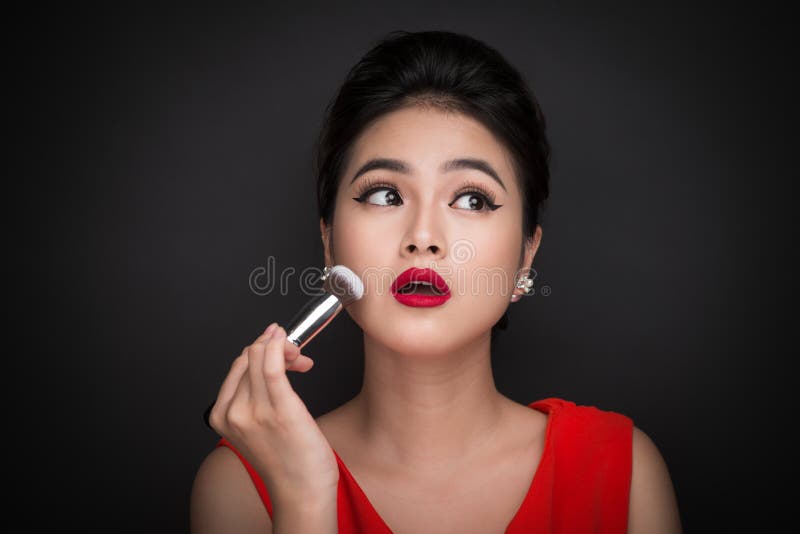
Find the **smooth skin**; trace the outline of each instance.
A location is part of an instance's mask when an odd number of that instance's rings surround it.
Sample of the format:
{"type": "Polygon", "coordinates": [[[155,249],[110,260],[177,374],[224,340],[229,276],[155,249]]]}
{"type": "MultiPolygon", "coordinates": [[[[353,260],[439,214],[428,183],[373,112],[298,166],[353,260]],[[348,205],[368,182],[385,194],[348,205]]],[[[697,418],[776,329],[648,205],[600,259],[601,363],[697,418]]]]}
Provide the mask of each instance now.
{"type": "MultiPolygon", "coordinates": [[[[491,375],[490,329],[522,291],[514,287],[517,275],[531,267],[543,233],[539,226],[533,236],[522,236],[522,199],[508,151],[484,126],[470,117],[415,105],[384,115],[365,130],[355,142],[338,191],[333,225],[320,224],[326,265],[345,264],[363,277],[366,295],[346,310],[364,332],[364,382],[358,396],[314,422],[354,475],[378,512],[396,534],[411,532],[486,532],[489,524],[501,533],[527,490],[543,447],[545,416],[500,394],[491,375]],[[450,285],[452,298],[436,308],[411,308],[398,303],[387,290],[392,278],[410,266],[435,268],[450,285]],[[363,164],[378,157],[403,162],[406,171],[374,169],[350,181],[363,164]],[[488,162],[502,183],[475,168],[447,168],[446,162],[464,158],[488,162]],[[488,193],[497,209],[490,210],[483,193],[488,193]],[[375,271],[388,271],[392,276],[364,276],[375,271]],[[443,509],[456,511],[443,516],[443,509]]],[[[199,469],[192,494],[193,532],[239,531],[270,532],[270,520],[245,469],[231,451],[223,447],[210,453],[199,469]]],[[[633,466],[628,533],[681,533],[677,503],[667,467],[655,444],[640,428],[633,428],[633,466]]],[[[326,470],[319,448],[312,448],[310,464],[326,470]]],[[[318,509],[325,510],[325,497],[311,500],[318,509]]],[[[309,422],[295,401],[295,411],[305,423],[309,422]]],[[[310,425],[303,424],[304,432],[311,435],[310,425]]],[[[265,461],[263,475],[270,477],[265,461]]]]}

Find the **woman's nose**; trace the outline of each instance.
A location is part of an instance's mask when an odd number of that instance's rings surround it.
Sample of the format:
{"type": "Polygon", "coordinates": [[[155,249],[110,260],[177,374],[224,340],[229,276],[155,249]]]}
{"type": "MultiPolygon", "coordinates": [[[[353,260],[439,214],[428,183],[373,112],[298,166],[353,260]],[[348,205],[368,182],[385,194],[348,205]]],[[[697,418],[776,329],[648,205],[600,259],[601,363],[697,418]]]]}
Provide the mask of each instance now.
{"type": "Polygon", "coordinates": [[[438,259],[444,256],[445,246],[442,226],[438,221],[437,215],[432,208],[419,206],[409,222],[408,230],[402,242],[401,251],[403,256],[430,255],[432,259],[438,259]]]}

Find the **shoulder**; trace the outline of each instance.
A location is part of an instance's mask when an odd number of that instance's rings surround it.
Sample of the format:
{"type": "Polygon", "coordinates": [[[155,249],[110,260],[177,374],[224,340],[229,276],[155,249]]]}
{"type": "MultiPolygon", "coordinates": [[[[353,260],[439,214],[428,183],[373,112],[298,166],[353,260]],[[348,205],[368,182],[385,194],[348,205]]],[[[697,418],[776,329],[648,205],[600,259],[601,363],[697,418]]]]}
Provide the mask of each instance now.
{"type": "Polygon", "coordinates": [[[197,471],[192,488],[190,506],[191,533],[196,534],[235,532],[251,532],[268,533],[272,532],[271,520],[245,467],[235,453],[227,447],[217,447],[207,455],[197,471]]]}
{"type": "Polygon", "coordinates": [[[549,414],[557,421],[556,430],[562,443],[573,443],[581,446],[584,451],[593,450],[600,452],[614,452],[621,455],[630,453],[631,433],[634,426],[632,419],[623,414],[589,405],[579,405],[573,402],[557,398],[550,398],[535,402],[531,406],[549,414]]]}
{"type": "MultiPolygon", "coordinates": [[[[678,534],[682,532],[676,496],[666,462],[653,440],[642,430],[634,425],[631,418],[621,413],[599,409],[593,406],[577,405],[573,402],[555,398],[538,401],[539,406],[558,414],[560,433],[571,444],[581,443],[580,447],[569,447],[564,450],[571,451],[576,457],[602,460],[586,464],[603,467],[599,472],[607,482],[609,473],[608,469],[613,463],[621,474],[630,475],[630,488],[628,502],[628,533],[678,534]]],[[[621,475],[618,482],[623,482],[621,475]]]]}
{"type": "Polygon", "coordinates": [[[632,467],[628,529],[628,533],[681,533],[681,526],[676,497],[666,462],[652,439],[642,430],[634,426],[632,440],[632,467]]]}

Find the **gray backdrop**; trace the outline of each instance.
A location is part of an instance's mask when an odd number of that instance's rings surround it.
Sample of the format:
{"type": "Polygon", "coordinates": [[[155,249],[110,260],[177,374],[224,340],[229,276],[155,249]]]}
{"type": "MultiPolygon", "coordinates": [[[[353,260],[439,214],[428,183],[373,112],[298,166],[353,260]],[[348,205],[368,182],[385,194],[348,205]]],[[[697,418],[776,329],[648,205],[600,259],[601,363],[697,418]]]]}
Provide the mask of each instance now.
{"type": "MultiPolygon", "coordinates": [[[[305,300],[297,279],[301,270],[323,264],[314,196],[313,147],[325,107],[346,73],[374,41],[390,30],[444,29],[470,34],[498,49],[525,75],[542,103],[553,148],[552,190],[537,261],[536,294],[511,307],[509,331],[503,333],[492,360],[499,389],[522,404],[552,395],[626,414],[657,443],[670,468],[687,532],[722,531],[774,522],[789,499],[771,489],[778,478],[788,476],[788,371],[790,221],[795,135],[787,16],[763,6],[756,11],[617,3],[614,7],[557,2],[405,2],[191,7],[65,8],[17,13],[7,19],[12,89],[7,202],[10,206],[12,335],[6,384],[10,472],[19,481],[13,499],[35,504],[36,513],[11,513],[32,527],[71,522],[84,529],[177,532],[188,530],[188,498],[195,470],[218,439],[200,418],[239,351],[271,321],[287,321],[305,300]],[[274,260],[275,273],[295,269],[284,290],[259,295],[250,290],[249,275],[274,260]]],[[[345,314],[306,348],[317,364],[308,375],[290,374],[292,383],[316,417],[352,398],[361,384],[360,330],[345,314]]]]}

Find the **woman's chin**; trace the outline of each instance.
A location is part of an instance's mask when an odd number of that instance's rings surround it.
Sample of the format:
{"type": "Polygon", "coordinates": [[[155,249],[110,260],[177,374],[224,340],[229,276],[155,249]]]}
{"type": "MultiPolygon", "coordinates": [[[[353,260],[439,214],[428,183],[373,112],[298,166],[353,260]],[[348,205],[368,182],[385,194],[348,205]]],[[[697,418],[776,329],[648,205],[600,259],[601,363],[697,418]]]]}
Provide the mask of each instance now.
{"type": "Polygon", "coordinates": [[[442,318],[397,318],[393,320],[378,323],[372,319],[363,328],[367,336],[390,351],[416,359],[449,357],[461,351],[465,343],[474,343],[467,336],[469,332],[468,328],[455,328],[455,321],[442,318]]]}

